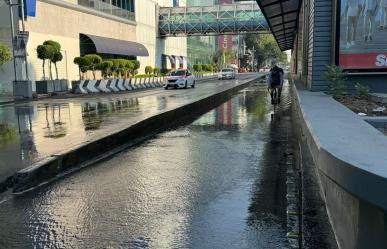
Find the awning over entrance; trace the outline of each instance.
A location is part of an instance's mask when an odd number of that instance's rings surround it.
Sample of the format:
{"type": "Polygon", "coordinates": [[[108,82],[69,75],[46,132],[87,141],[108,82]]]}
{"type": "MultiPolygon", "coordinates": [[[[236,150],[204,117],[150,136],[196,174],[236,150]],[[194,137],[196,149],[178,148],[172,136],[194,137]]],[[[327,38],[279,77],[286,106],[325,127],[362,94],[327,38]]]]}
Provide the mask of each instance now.
{"type": "Polygon", "coordinates": [[[287,50],[293,48],[294,39],[296,32],[298,23],[298,19],[299,11],[301,7],[301,0],[256,0],[261,10],[266,18],[270,28],[281,50],[287,50]]]}
{"type": "Polygon", "coordinates": [[[97,36],[86,34],[81,34],[81,43],[83,39],[84,40],[90,39],[95,47],[96,53],[105,54],[121,55],[130,56],[149,56],[148,52],[144,45],[134,42],[115,39],[104,37],[97,36]]]}
{"type": "Polygon", "coordinates": [[[174,64],[172,65],[176,64],[176,60],[174,56],[168,55],[164,55],[169,59],[171,65],[174,64]]]}

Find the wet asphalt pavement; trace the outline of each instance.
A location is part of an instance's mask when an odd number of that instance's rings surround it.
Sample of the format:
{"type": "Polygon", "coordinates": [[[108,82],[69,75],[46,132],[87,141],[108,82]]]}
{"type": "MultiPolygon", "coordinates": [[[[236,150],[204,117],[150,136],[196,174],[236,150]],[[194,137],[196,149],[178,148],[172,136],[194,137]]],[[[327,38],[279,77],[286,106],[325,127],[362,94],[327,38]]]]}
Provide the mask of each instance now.
{"type": "Polygon", "coordinates": [[[287,88],[285,89],[282,104],[272,118],[272,107],[265,86],[257,84],[244,90],[219,107],[203,115],[192,123],[160,134],[137,146],[120,153],[109,159],[87,168],[58,181],[22,195],[14,197],[0,204],[0,248],[197,248],[201,249],[242,248],[286,248],[286,169],[283,162],[283,149],[290,144],[291,128],[290,117],[286,110],[290,108],[287,88]]]}
{"type": "Polygon", "coordinates": [[[236,80],[229,80],[223,81],[213,80],[198,83],[197,88],[193,89],[165,90],[161,88],[151,90],[121,94],[105,94],[91,95],[81,98],[57,99],[50,99],[27,103],[0,105],[0,182],[17,171],[47,158],[52,155],[67,151],[86,142],[100,138],[127,127],[161,112],[172,109],[187,103],[210,95],[240,83],[240,81],[255,78],[257,74],[245,74],[238,76],[236,80]]]}

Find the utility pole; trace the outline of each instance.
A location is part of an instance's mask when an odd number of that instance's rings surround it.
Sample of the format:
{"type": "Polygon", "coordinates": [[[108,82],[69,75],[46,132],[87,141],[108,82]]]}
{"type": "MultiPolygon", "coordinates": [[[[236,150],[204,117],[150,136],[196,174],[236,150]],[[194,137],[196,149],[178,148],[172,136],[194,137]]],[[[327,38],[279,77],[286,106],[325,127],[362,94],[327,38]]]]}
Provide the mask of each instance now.
{"type": "Polygon", "coordinates": [[[16,61],[15,54],[15,37],[14,24],[13,7],[14,6],[18,6],[18,4],[14,4],[13,5],[12,0],[5,0],[5,1],[9,7],[10,19],[11,28],[12,48],[13,57],[14,73],[14,81],[17,81],[16,61]]]}
{"type": "Polygon", "coordinates": [[[252,72],[253,72],[257,71],[255,69],[255,55],[256,49],[255,51],[255,46],[253,46],[252,53],[252,72]]]}
{"type": "MultiPolygon", "coordinates": [[[[24,10],[24,0],[21,0],[20,3],[13,3],[12,0],[5,0],[6,4],[9,6],[10,22],[11,26],[12,44],[13,61],[14,69],[14,81],[17,81],[17,68],[16,59],[17,57],[15,52],[15,48],[17,41],[16,37],[15,32],[14,18],[13,7],[17,6],[18,8],[20,5],[21,12],[22,30],[24,35],[25,31],[24,16],[25,15],[24,10]]],[[[27,54],[25,50],[25,53],[24,57],[25,65],[26,79],[29,80],[28,66],[27,61],[27,54]]]]}

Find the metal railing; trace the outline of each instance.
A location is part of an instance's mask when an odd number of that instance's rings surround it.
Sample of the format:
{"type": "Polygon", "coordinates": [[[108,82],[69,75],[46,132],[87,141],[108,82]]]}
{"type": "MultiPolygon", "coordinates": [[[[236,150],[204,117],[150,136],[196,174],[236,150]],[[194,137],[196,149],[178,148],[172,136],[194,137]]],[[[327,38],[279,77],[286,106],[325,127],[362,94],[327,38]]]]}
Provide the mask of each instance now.
{"type": "Polygon", "coordinates": [[[159,11],[159,34],[164,37],[171,36],[203,35],[224,34],[255,33],[269,31],[269,27],[265,18],[259,7],[256,3],[237,3],[235,4],[219,5],[199,7],[179,7],[169,8],[161,7],[159,11]]]}
{"type": "Polygon", "coordinates": [[[133,21],[135,21],[135,13],[110,4],[110,3],[99,0],[78,0],[79,5],[94,9],[105,13],[133,21]]]}

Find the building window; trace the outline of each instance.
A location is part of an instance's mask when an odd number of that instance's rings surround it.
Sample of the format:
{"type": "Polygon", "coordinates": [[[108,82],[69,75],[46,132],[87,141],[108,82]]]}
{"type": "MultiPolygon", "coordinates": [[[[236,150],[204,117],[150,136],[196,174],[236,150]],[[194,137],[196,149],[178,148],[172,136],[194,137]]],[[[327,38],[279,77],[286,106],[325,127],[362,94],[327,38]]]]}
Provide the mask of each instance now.
{"type": "Polygon", "coordinates": [[[87,7],[92,8],[105,13],[120,17],[126,19],[133,20],[134,22],[135,18],[135,14],[134,12],[135,8],[134,4],[134,0],[78,0],[78,4],[87,7]]]}

